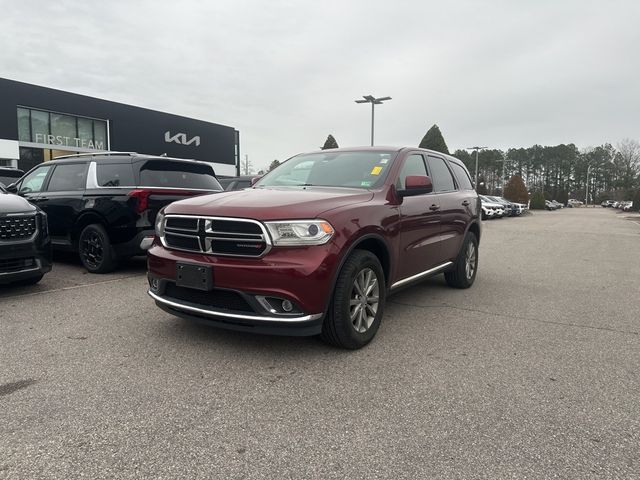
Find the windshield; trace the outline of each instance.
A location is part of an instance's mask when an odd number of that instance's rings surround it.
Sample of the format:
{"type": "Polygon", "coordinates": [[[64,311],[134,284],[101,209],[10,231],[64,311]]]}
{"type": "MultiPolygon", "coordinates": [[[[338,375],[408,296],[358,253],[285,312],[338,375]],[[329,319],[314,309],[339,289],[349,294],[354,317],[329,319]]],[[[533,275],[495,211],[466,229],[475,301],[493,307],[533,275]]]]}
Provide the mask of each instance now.
{"type": "Polygon", "coordinates": [[[366,188],[374,188],[382,186],[397,152],[390,151],[361,151],[359,152],[327,152],[299,155],[288,160],[278,167],[267,174],[257,183],[255,187],[280,186],[320,186],[366,188]]]}

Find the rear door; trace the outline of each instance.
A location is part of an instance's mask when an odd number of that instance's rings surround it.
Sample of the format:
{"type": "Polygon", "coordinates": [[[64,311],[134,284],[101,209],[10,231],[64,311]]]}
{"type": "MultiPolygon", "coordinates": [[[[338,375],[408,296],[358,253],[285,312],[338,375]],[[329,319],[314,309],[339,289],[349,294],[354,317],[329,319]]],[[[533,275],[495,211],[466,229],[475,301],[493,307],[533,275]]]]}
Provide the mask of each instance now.
{"type": "MultiPolygon", "coordinates": [[[[431,193],[420,195],[404,197],[399,207],[400,217],[400,246],[398,270],[398,280],[405,279],[423,272],[438,265],[440,259],[439,250],[440,224],[441,220],[438,195],[431,193]]],[[[412,153],[406,157],[396,182],[396,188],[402,190],[405,186],[405,180],[408,175],[428,175],[424,156],[419,153],[412,153]]]]}
{"type": "Polygon", "coordinates": [[[44,210],[48,216],[49,230],[54,244],[71,245],[71,233],[76,219],[84,207],[84,196],[88,166],[88,162],[78,162],[76,163],[64,163],[56,164],[42,192],[37,200],[38,206],[44,210]]]}
{"type": "Polygon", "coordinates": [[[443,157],[429,154],[428,163],[434,190],[438,197],[441,219],[441,240],[439,253],[441,262],[453,260],[457,257],[469,220],[468,208],[469,200],[465,194],[459,190],[458,185],[451,171],[448,161],[443,157]]]}

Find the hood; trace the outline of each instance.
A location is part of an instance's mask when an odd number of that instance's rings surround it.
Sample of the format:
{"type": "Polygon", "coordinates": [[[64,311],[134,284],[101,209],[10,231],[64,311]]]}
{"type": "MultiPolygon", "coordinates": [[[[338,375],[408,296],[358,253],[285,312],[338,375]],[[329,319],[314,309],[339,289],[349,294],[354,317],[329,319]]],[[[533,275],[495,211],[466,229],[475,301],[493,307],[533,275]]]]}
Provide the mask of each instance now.
{"type": "Polygon", "coordinates": [[[318,218],[324,212],[340,207],[368,201],[374,196],[369,190],[345,188],[317,187],[268,187],[225,192],[189,198],[173,203],[165,209],[165,213],[210,216],[222,216],[246,218],[252,218],[258,220],[265,220],[318,218]]]}
{"type": "Polygon", "coordinates": [[[482,206],[491,207],[498,208],[496,207],[503,208],[505,207],[505,205],[497,203],[492,202],[488,202],[482,201],[482,206]]]}
{"type": "Polygon", "coordinates": [[[30,213],[34,212],[38,209],[26,200],[18,195],[10,194],[0,193],[0,216],[7,214],[26,213],[30,213]]]}

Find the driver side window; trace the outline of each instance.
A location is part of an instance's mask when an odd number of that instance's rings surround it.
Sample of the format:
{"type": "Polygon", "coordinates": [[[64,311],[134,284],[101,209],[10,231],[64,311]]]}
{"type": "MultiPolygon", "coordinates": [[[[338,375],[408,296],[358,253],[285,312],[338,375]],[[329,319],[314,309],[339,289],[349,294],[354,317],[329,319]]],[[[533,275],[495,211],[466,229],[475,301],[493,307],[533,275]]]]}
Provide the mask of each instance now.
{"type": "Polygon", "coordinates": [[[406,158],[399,174],[396,184],[396,188],[403,191],[406,187],[406,177],[412,175],[428,176],[428,174],[423,156],[419,154],[412,154],[406,158]]]}
{"type": "Polygon", "coordinates": [[[25,177],[21,183],[18,193],[23,194],[33,193],[37,193],[41,191],[44,182],[48,173],[52,166],[43,166],[36,169],[25,177]]]}

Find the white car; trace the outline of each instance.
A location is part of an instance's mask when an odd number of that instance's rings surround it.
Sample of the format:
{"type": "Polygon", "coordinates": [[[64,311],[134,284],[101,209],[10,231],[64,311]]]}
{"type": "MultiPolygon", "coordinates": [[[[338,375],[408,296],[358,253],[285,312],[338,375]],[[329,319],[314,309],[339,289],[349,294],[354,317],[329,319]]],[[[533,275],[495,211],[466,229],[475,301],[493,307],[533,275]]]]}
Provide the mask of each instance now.
{"type": "Polygon", "coordinates": [[[481,200],[482,214],[482,219],[497,218],[501,218],[505,215],[504,209],[504,205],[499,203],[494,202],[485,196],[480,195],[481,200]]]}

